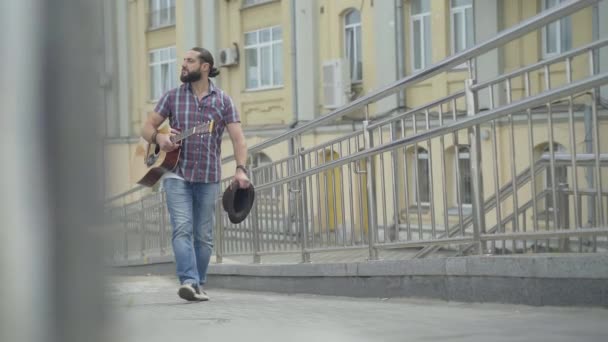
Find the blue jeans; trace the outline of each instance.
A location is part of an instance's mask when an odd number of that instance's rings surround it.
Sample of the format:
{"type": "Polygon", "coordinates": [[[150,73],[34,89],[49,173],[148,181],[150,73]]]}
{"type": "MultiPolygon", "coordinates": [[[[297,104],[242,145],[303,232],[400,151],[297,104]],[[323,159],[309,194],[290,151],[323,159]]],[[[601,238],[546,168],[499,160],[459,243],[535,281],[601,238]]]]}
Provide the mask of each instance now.
{"type": "Polygon", "coordinates": [[[172,234],[172,242],[176,265],[176,272],[181,284],[191,283],[204,285],[206,281],[206,275],[213,247],[213,228],[215,216],[215,206],[218,193],[219,183],[195,183],[173,178],[168,178],[163,181],[167,201],[167,205],[173,229],[172,234]]]}

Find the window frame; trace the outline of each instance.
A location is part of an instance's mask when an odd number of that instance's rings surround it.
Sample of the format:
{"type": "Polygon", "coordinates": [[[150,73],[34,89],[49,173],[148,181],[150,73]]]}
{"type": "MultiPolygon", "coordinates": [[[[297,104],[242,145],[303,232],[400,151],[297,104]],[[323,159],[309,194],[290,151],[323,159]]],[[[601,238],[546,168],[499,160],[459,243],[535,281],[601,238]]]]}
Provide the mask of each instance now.
{"type": "Polygon", "coordinates": [[[430,185],[430,172],[433,172],[430,168],[430,164],[429,151],[425,147],[418,146],[414,152],[414,164],[416,175],[416,182],[414,192],[414,199],[413,203],[422,207],[430,207],[430,202],[431,198],[430,193],[431,188],[430,185]],[[422,160],[426,164],[426,168],[428,171],[425,176],[427,181],[426,182],[427,186],[426,188],[426,192],[428,200],[427,202],[419,201],[418,196],[422,197],[422,193],[424,193],[421,188],[421,179],[420,164],[422,160]]]}
{"type": "Polygon", "coordinates": [[[170,46],[161,48],[148,50],[148,68],[150,88],[148,96],[150,101],[154,102],[159,100],[165,92],[176,87],[177,85],[177,69],[176,46],[170,46]],[[162,81],[162,65],[168,65],[169,71],[168,88],[163,90],[162,81]],[[154,79],[154,68],[159,66],[160,76],[158,79],[154,79]],[[162,51],[166,50],[170,59],[162,60],[162,51]],[[157,52],[159,55],[159,61],[152,61],[152,55],[157,52]],[[157,86],[160,89],[159,96],[155,98],[155,92],[157,86]],[[170,74],[172,70],[174,74],[170,74]]]}
{"type": "MultiPolygon", "coordinates": [[[[572,32],[571,17],[565,17],[550,23],[544,26],[541,31],[542,57],[544,59],[556,56],[568,51],[572,48],[572,32]],[[548,52],[547,46],[549,41],[547,35],[548,37],[548,27],[551,25],[556,25],[555,35],[556,34],[555,40],[556,52],[548,52]],[[565,34],[570,34],[570,46],[561,46],[565,39],[562,35],[562,25],[567,25],[567,20],[571,21],[570,22],[570,32],[565,34]]],[[[553,7],[548,7],[547,4],[549,0],[542,0],[541,5],[541,10],[544,11],[549,9],[553,7]]],[[[558,2],[555,6],[556,6],[567,0],[554,0],[558,2]]]]}
{"type": "MultiPolygon", "coordinates": [[[[428,12],[423,12],[414,14],[412,9],[413,7],[410,1],[410,21],[411,43],[411,63],[412,71],[415,72],[423,70],[432,64],[432,49],[432,45],[430,41],[426,39],[425,34],[425,20],[428,21],[429,31],[432,31],[432,29],[430,17],[431,13],[430,6],[431,5],[430,0],[418,0],[421,1],[429,1],[429,8],[428,12]],[[421,30],[420,30],[422,47],[420,50],[421,56],[420,60],[422,65],[417,68],[415,64],[416,60],[416,53],[414,31],[414,24],[417,20],[421,22],[421,30]],[[431,56],[428,56],[428,65],[427,62],[427,58],[426,54],[427,46],[428,43],[431,47],[430,52],[431,52],[431,56]]],[[[432,32],[431,33],[431,37],[428,38],[430,39],[432,38],[432,32]]]]}
{"type": "Polygon", "coordinates": [[[260,29],[249,31],[244,33],[244,43],[243,47],[245,63],[245,91],[255,91],[275,89],[280,88],[284,86],[284,78],[283,45],[283,29],[279,24],[274,26],[266,27],[260,29]],[[270,47],[270,64],[271,68],[270,73],[270,85],[264,86],[262,84],[262,66],[261,52],[264,47],[270,47]],[[249,87],[248,76],[249,78],[249,68],[247,56],[248,50],[255,50],[258,65],[257,69],[257,87],[249,87]],[[276,70],[280,71],[281,78],[281,83],[275,83],[275,67],[273,49],[278,45],[280,45],[281,64],[281,68],[276,70]],[[266,42],[260,42],[260,34],[264,31],[270,31],[270,41],[266,42]],[[248,45],[246,35],[256,33],[256,43],[248,45]],[[279,40],[274,39],[273,30],[278,27],[281,31],[279,40]]]}
{"type": "MultiPolygon", "coordinates": [[[[455,180],[455,189],[456,207],[460,206],[463,208],[472,208],[473,193],[472,190],[472,183],[469,191],[470,193],[471,203],[464,203],[464,193],[465,189],[463,188],[464,178],[463,170],[460,166],[460,160],[469,160],[469,166],[471,165],[470,149],[470,145],[457,145],[456,166],[459,172],[454,174],[455,180]],[[466,152],[461,150],[466,149],[466,152]],[[461,198],[463,203],[460,203],[461,198]],[[460,193],[460,199],[458,196],[460,193]],[[460,177],[455,177],[458,175],[460,177]]],[[[469,177],[471,177],[471,170],[469,167],[468,171],[469,177]]]]}
{"type": "MultiPolygon", "coordinates": [[[[563,175],[563,179],[567,184],[568,180],[568,171],[566,166],[555,166],[555,179],[559,182],[562,178],[558,177],[563,175]]],[[[554,186],[552,183],[552,178],[550,172],[552,172],[551,168],[547,168],[543,174],[543,181],[542,186],[548,189],[549,187],[554,186]]],[[[549,212],[553,212],[555,209],[555,203],[553,203],[553,199],[551,191],[546,198],[545,207],[545,211],[549,212]]],[[[553,146],[553,154],[562,153],[566,153],[566,147],[554,141],[553,146]]],[[[541,156],[546,155],[551,155],[551,150],[549,143],[542,149],[541,156]]]]}
{"type": "Polygon", "coordinates": [[[167,27],[176,26],[176,0],[148,0],[148,9],[149,13],[148,20],[148,30],[154,30],[167,27]],[[166,18],[162,18],[163,12],[166,9],[166,18]]]}
{"type": "MultiPolygon", "coordinates": [[[[475,45],[475,23],[474,6],[474,2],[475,1],[471,0],[471,4],[465,5],[454,5],[454,0],[450,0],[450,7],[451,47],[452,55],[465,50],[475,45]],[[458,14],[462,15],[464,19],[462,22],[463,27],[459,28],[462,30],[460,39],[463,39],[464,44],[464,48],[460,51],[456,51],[456,37],[457,33],[456,28],[456,23],[455,16],[458,14]],[[471,9],[471,15],[469,19],[473,21],[472,27],[473,27],[471,34],[472,34],[472,45],[468,46],[467,42],[468,32],[467,17],[466,13],[467,9],[471,9]]],[[[466,67],[466,63],[462,65],[466,67]]]]}
{"type": "Polygon", "coordinates": [[[351,9],[344,13],[342,20],[343,27],[344,41],[344,54],[346,58],[350,64],[350,57],[349,52],[353,53],[355,64],[350,66],[351,80],[352,84],[357,84],[363,82],[363,76],[362,71],[363,67],[361,67],[361,74],[359,75],[359,71],[357,67],[358,63],[362,63],[362,55],[360,60],[357,52],[361,50],[362,44],[362,36],[361,13],[356,9],[351,9]],[[347,17],[355,12],[359,12],[359,22],[352,24],[347,24],[347,17]],[[347,38],[349,30],[352,30],[353,38],[354,46],[351,52],[348,47],[349,42],[347,38]],[[357,28],[359,29],[357,34],[357,28]]]}

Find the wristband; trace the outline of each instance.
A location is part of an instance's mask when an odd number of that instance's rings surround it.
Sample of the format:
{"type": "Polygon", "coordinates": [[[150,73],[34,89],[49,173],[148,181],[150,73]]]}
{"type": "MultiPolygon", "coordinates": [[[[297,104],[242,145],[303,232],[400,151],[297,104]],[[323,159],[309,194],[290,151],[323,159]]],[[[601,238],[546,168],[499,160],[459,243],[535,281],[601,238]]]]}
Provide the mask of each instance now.
{"type": "Polygon", "coordinates": [[[238,169],[236,170],[240,169],[247,175],[248,175],[248,171],[246,167],[243,165],[237,165],[236,169],[238,169]]]}

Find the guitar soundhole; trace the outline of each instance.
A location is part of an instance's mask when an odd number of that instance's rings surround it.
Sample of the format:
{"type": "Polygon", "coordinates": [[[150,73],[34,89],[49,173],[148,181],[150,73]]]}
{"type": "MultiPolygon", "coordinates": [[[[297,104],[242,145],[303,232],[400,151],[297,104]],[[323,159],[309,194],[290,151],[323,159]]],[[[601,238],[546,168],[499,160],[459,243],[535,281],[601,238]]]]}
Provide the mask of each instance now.
{"type": "Polygon", "coordinates": [[[154,153],[149,154],[146,159],[146,165],[149,167],[155,164],[158,159],[160,151],[160,146],[158,145],[154,145],[154,153]]]}

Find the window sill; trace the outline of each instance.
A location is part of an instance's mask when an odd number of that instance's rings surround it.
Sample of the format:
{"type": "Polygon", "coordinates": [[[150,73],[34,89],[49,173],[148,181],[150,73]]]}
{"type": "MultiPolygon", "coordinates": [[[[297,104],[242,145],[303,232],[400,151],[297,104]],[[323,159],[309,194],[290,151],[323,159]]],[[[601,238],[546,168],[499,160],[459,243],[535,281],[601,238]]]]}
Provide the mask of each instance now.
{"type": "MultiPolygon", "coordinates": [[[[424,203],[425,204],[420,204],[420,213],[429,213],[430,211],[430,204],[424,203]]],[[[415,205],[410,205],[409,208],[408,208],[410,212],[418,212],[418,205],[414,204],[415,205]]]]}
{"type": "MultiPolygon", "coordinates": [[[[459,207],[449,207],[447,213],[448,211],[448,216],[459,216],[459,207]]],[[[472,214],[472,207],[468,206],[463,206],[461,207],[460,207],[464,216],[467,216],[472,214]]]]}
{"type": "Polygon", "coordinates": [[[263,2],[249,5],[242,5],[240,9],[241,11],[246,10],[248,9],[263,6],[272,3],[280,2],[280,0],[268,0],[263,2]]]}
{"type": "Polygon", "coordinates": [[[244,92],[247,93],[254,93],[258,92],[276,90],[283,89],[284,87],[284,85],[280,85],[282,86],[278,86],[259,88],[245,89],[244,92]]]}
{"type": "Polygon", "coordinates": [[[174,27],[177,25],[174,23],[170,24],[164,25],[163,26],[149,27],[147,28],[146,32],[150,32],[159,31],[168,28],[174,27]]]}
{"type": "Polygon", "coordinates": [[[468,72],[468,65],[465,63],[462,64],[454,67],[448,72],[468,72]]]}

